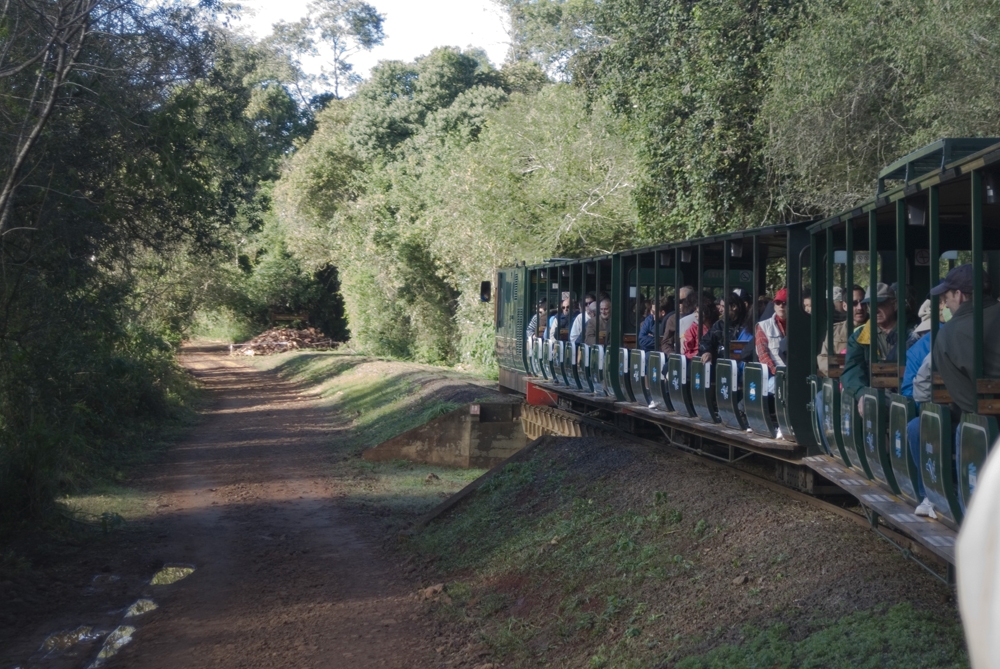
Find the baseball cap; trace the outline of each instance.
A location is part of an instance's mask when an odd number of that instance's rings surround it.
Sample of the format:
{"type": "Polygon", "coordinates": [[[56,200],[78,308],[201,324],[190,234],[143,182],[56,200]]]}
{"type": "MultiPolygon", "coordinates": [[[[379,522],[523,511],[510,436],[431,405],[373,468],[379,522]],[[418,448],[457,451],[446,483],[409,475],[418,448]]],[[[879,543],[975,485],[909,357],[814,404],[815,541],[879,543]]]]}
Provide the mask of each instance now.
{"type": "Polygon", "coordinates": [[[774,298],[775,301],[781,301],[787,303],[787,288],[781,288],[776,294],[774,298]]]}
{"type": "MultiPolygon", "coordinates": [[[[896,295],[892,288],[881,282],[877,284],[876,301],[879,303],[889,300],[894,300],[896,295]]],[[[861,302],[867,304],[871,302],[871,286],[866,290],[865,297],[861,302]]]]}
{"type": "MultiPolygon", "coordinates": [[[[953,268],[938,285],[931,289],[930,294],[939,296],[950,290],[957,290],[967,294],[972,294],[974,291],[974,278],[973,267],[970,263],[953,268]]],[[[991,282],[989,276],[984,271],[983,278],[983,287],[985,293],[991,291],[991,282]]]]}
{"type": "Polygon", "coordinates": [[[832,298],[834,302],[840,302],[844,300],[844,291],[842,287],[838,286],[834,286],[832,290],[832,298]]]}

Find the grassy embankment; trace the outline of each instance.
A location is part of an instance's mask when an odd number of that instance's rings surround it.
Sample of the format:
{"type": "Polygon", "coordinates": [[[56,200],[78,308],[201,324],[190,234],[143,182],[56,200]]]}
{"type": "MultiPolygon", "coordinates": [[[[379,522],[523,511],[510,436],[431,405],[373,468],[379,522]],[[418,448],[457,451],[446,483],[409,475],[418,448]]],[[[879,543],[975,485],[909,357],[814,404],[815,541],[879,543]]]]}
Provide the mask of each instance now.
{"type": "Polygon", "coordinates": [[[402,527],[484,473],[478,469],[465,470],[410,463],[404,460],[382,463],[367,462],[360,457],[362,451],[465,404],[496,395],[495,385],[478,377],[425,365],[373,359],[346,352],[294,352],[272,356],[249,358],[249,362],[258,369],[271,371],[306,388],[306,393],[328,408],[332,419],[341,424],[343,437],[331,441],[330,448],[335,458],[329,474],[338,480],[338,488],[347,495],[342,499],[346,504],[361,507],[382,519],[389,530],[402,527]]]}
{"type": "Polygon", "coordinates": [[[819,667],[967,667],[961,628],[949,591],[866,532],[843,519],[756,489],[750,483],[675,456],[652,454],[629,445],[578,439],[540,448],[528,462],[511,465],[476,492],[464,506],[416,535],[414,551],[434,557],[448,597],[436,603],[442,615],[472,626],[505,666],[646,667],[673,666],[686,668],[819,667]]]}

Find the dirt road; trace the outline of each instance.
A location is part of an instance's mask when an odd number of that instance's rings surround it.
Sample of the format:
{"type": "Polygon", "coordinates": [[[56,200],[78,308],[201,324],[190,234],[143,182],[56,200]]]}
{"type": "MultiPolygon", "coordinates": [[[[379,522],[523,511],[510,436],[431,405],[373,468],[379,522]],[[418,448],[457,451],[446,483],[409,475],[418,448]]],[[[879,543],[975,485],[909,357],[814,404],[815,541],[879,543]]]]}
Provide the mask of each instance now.
{"type": "Polygon", "coordinates": [[[137,619],[134,639],[105,666],[114,667],[434,667],[442,661],[434,649],[433,623],[422,614],[415,583],[407,583],[393,572],[395,567],[363,540],[335,501],[335,484],[323,474],[329,458],[323,447],[338,436],[327,412],[322,412],[297,387],[246,366],[211,347],[185,349],[180,361],[203,381],[214,402],[208,416],[189,440],[173,448],[167,462],[143,486],[157,493],[157,542],[149,547],[149,558],[169,564],[191,564],[195,573],[172,585],[145,587],[160,608],[137,619]]]}

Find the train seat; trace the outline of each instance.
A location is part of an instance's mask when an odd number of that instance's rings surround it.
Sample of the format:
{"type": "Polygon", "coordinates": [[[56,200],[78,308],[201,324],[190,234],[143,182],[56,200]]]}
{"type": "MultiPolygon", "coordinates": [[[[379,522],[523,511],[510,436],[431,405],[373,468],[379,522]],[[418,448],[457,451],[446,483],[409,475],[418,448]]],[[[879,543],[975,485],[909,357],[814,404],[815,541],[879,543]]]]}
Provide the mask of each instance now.
{"type": "Polygon", "coordinates": [[[630,357],[630,348],[622,347],[618,349],[618,363],[617,370],[619,386],[622,396],[618,400],[635,403],[636,399],[631,380],[630,357]]]}
{"type": "Polygon", "coordinates": [[[602,397],[610,395],[607,386],[605,376],[606,363],[605,358],[605,347],[599,344],[590,347],[590,371],[593,382],[594,393],[602,397]]]}
{"type": "Polygon", "coordinates": [[[581,356],[581,345],[574,342],[567,342],[564,348],[564,369],[567,376],[567,384],[578,390],[585,390],[585,385],[584,380],[580,373],[578,362],[581,356]]]}
{"type": "Polygon", "coordinates": [[[592,375],[590,362],[591,356],[592,346],[583,343],[580,347],[580,352],[577,364],[579,372],[581,373],[584,384],[583,390],[586,392],[595,393],[595,379],[592,375]]]}
{"type": "Polygon", "coordinates": [[[741,395],[738,382],[738,360],[721,358],[715,364],[715,385],[716,403],[721,422],[727,426],[736,429],[745,431],[748,427],[746,416],[740,407],[741,395]]]}
{"type": "Polygon", "coordinates": [[[775,408],[776,419],[781,430],[784,440],[791,441],[797,441],[792,418],[792,410],[790,405],[788,389],[789,383],[786,366],[777,366],[776,368],[774,388],[775,408]]]}
{"type": "Polygon", "coordinates": [[[959,500],[954,465],[954,433],[949,407],[931,402],[922,404],[920,414],[920,467],[925,493],[932,503],[939,518],[956,528],[961,522],[962,512],[959,500]]]}
{"type": "Polygon", "coordinates": [[[768,368],[760,363],[747,363],[744,368],[743,394],[747,420],[750,429],[756,434],[771,438],[776,437],[776,427],[771,415],[768,399],[768,388],[769,372],[768,368]]]}
{"type": "Polygon", "coordinates": [[[823,405],[823,424],[822,428],[834,457],[838,459],[849,469],[852,465],[852,459],[848,445],[842,433],[842,417],[840,385],[836,378],[824,378],[822,385],[822,394],[819,398],[823,405]]]}
{"type": "Polygon", "coordinates": [[[848,452],[851,463],[850,467],[872,481],[873,475],[869,465],[865,447],[862,420],[857,408],[858,396],[851,390],[842,388],[840,402],[840,430],[845,448],[848,452]]]}
{"type": "Polygon", "coordinates": [[[647,366],[646,361],[648,355],[646,351],[638,349],[632,349],[629,354],[630,368],[630,378],[632,391],[636,401],[647,406],[651,403],[652,399],[649,389],[645,381],[646,371],[647,366]]]}
{"type": "Polygon", "coordinates": [[[864,412],[862,419],[861,434],[869,467],[873,478],[879,485],[898,495],[900,491],[895,479],[887,441],[888,433],[888,417],[889,409],[886,403],[885,390],[878,388],[865,388],[861,396],[864,412]]]}
{"type": "Polygon", "coordinates": [[[871,371],[872,376],[871,381],[871,387],[877,389],[887,389],[898,390],[900,386],[902,377],[905,369],[899,366],[895,363],[873,363],[871,371]]]}
{"type": "Polygon", "coordinates": [[[667,385],[668,381],[666,354],[658,351],[647,353],[646,385],[651,396],[651,408],[670,412],[674,411],[667,385]]]}
{"type": "Polygon", "coordinates": [[[720,422],[717,412],[714,389],[711,382],[712,364],[703,362],[701,358],[696,356],[690,360],[690,391],[693,405],[696,413],[703,421],[710,423],[716,423],[720,422]]]}
{"type": "Polygon", "coordinates": [[[900,495],[915,505],[923,501],[918,498],[914,482],[919,474],[918,463],[914,462],[909,449],[907,439],[907,428],[909,421],[916,417],[916,405],[912,398],[893,393],[889,397],[888,433],[889,437],[889,452],[891,467],[900,495]]]}
{"type": "Polygon", "coordinates": [[[667,361],[668,373],[668,391],[671,402],[675,410],[683,415],[697,417],[692,401],[688,379],[688,360],[683,355],[674,353],[669,356],[667,361]]]}
{"type": "Polygon", "coordinates": [[[1000,379],[980,379],[977,383],[978,414],[964,413],[959,426],[956,459],[958,472],[959,504],[964,515],[975,489],[978,477],[988,454],[998,435],[998,417],[1000,411],[1000,383],[1000,379]]]}

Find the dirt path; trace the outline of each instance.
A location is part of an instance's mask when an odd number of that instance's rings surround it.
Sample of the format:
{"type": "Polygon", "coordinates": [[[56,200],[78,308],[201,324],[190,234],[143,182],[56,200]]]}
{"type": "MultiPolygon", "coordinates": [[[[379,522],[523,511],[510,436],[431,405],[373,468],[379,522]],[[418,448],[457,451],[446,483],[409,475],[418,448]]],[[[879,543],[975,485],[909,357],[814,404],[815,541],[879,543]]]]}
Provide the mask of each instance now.
{"type": "Polygon", "coordinates": [[[107,667],[437,667],[432,621],[425,619],[413,585],[395,574],[393,566],[360,537],[336,502],[335,484],[323,474],[328,459],[323,446],[337,437],[328,416],[290,384],[246,366],[213,348],[186,348],[181,363],[199,377],[213,397],[213,408],[191,439],[175,447],[157,475],[142,484],[157,493],[157,541],[148,548],[150,560],[193,565],[196,572],[171,586],[145,586],[161,608],[139,618],[134,639],[107,667]]]}

